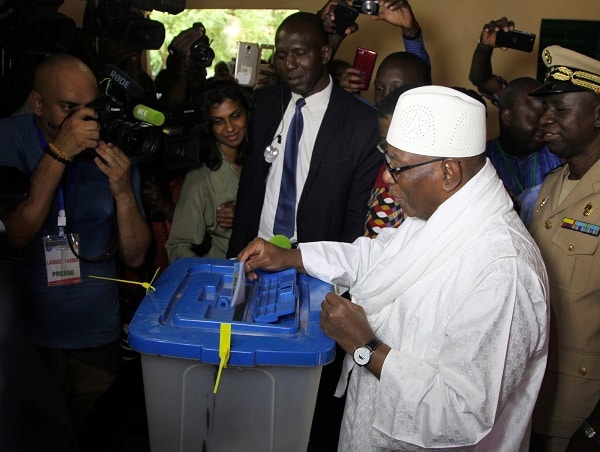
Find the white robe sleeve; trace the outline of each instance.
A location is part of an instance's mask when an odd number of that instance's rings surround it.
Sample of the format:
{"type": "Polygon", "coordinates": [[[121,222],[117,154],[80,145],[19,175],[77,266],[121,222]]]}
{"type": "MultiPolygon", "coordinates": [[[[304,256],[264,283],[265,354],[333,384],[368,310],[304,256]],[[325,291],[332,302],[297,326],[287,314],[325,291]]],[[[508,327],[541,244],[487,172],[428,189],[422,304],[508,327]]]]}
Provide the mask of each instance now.
{"type": "Polygon", "coordinates": [[[396,229],[382,230],[376,240],[368,237],[359,237],[353,243],[333,242],[315,242],[303,243],[298,246],[302,254],[303,266],[309,275],[324,281],[348,287],[352,287],[361,273],[368,269],[373,258],[377,256],[396,232],[396,229]]]}
{"type": "MultiPolygon", "coordinates": [[[[540,280],[522,267],[516,272],[514,260],[505,260],[491,265],[476,285],[466,294],[449,287],[447,303],[455,303],[454,309],[447,310],[435,321],[442,329],[421,357],[399,344],[392,348],[383,365],[375,401],[373,427],[390,439],[425,447],[443,447],[476,444],[490,432],[499,413],[507,402],[507,398],[526,378],[527,365],[539,346],[539,338],[544,336],[533,306],[545,301],[531,297],[544,292],[530,285],[542,286],[540,280]],[[526,273],[527,278],[518,280],[507,276],[526,273]]],[[[393,322],[393,310],[389,322],[393,322]]]]}

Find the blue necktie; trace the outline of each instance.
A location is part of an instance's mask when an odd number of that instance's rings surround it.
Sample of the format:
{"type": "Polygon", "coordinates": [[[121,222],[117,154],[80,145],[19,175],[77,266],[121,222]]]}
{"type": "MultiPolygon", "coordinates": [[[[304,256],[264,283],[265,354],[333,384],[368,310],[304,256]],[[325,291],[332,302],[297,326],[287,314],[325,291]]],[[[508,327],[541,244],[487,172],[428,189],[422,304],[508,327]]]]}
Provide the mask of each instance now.
{"type": "Polygon", "coordinates": [[[286,139],[283,170],[277,208],[273,230],[274,234],[280,234],[289,238],[293,237],[295,228],[296,188],[296,172],[299,143],[303,129],[303,118],[301,109],[306,103],[305,98],[301,98],[296,101],[295,112],[291,121],[286,139]]]}

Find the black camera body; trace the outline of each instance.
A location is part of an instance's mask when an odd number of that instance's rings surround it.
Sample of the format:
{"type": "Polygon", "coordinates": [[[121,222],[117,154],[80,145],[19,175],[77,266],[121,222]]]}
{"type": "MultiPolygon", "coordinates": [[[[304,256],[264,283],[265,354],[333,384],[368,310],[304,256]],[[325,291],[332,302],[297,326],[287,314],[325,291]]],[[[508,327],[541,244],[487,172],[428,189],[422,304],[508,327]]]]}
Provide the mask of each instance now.
{"type": "MultiPolygon", "coordinates": [[[[111,95],[103,94],[86,106],[95,110],[101,128],[100,135],[104,141],[116,144],[129,158],[132,163],[143,165],[156,165],[167,170],[183,168],[188,168],[198,163],[199,159],[199,135],[192,124],[177,123],[172,117],[164,126],[154,126],[143,121],[136,120],[130,113],[133,107],[111,95]]],[[[88,151],[84,156],[95,155],[94,151],[88,151]]]]}
{"type": "Polygon", "coordinates": [[[102,95],[86,106],[93,109],[97,115],[96,121],[100,123],[100,135],[103,141],[116,144],[130,159],[134,163],[144,163],[153,160],[161,144],[160,137],[157,128],[140,121],[131,120],[125,103],[110,95],[102,95]]]}
{"type": "Polygon", "coordinates": [[[212,64],[215,57],[215,54],[213,50],[210,46],[210,40],[206,35],[201,38],[195,41],[190,47],[190,56],[193,62],[199,66],[204,67],[210,67],[212,64]]]}
{"type": "MultiPolygon", "coordinates": [[[[206,68],[211,66],[215,57],[214,51],[210,46],[211,41],[208,36],[205,35],[195,41],[190,46],[190,58],[195,65],[206,68]]],[[[178,53],[174,46],[170,44],[167,49],[171,55],[178,55],[178,53]]],[[[194,23],[193,27],[200,27],[204,28],[203,23],[198,22],[194,23]]]]}
{"type": "Polygon", "coordinates": [[[379,15],[379,3],[374,0],[353,0],[352,7],[360,13],[370,15],[379,15]]]}

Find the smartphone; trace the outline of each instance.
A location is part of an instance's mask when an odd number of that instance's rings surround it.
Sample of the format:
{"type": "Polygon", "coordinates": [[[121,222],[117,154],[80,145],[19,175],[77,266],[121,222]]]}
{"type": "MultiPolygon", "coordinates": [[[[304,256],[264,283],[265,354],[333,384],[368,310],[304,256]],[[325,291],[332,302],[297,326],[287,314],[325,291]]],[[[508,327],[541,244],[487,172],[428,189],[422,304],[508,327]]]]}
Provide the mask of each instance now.
{"type": "Polygon", "coordinates": [[[377,52],[372,50],[366,49],[359,46],[356,51],[354,60],[353,67],[361,71],[363,75],[362,78],[360,88],[362,90],[368,90],[373,71],[375,66],[375,62],[377,57],[377,52]]]}
{"type": "Polygon", "coordinates": [[[339,2],[336,6],[334,10],[335,19],[336,33],[341,35],[345,35],[345,30],[351,25],[355,22],[359,14],[358,10],[348,5],[343,2],[339,2]]]}
{"type": "Polygon", "coordinates": [[[501,47],[514,49],[532,53],[536,36],[535,34],[518,30],[508,31],[499,30],[496,35],[495,42],[496,46],[501,47]]]}
{"type": "Polygon", "coordinates": [[[251,87],[255,84],[258,74],[260,58],[260,47],[258,43],[242,42],[238,42],[238,47],[234,71],[234,77],[241,86],[251,87]]]}

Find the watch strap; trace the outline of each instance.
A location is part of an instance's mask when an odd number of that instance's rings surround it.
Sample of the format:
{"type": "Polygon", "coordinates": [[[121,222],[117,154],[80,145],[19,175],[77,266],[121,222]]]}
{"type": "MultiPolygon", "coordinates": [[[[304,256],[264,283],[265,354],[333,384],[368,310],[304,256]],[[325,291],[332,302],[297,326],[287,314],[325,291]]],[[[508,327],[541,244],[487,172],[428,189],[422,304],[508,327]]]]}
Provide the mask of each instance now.
{"type": "Polygon", "coordinates": [[[371,354],[379,347],[382,343],[383,342],[376,338],[364,345],[371,351],[371,354]]]}
{"type": "Polygon", "coordinates": [[[360,366],[366,366],[370,361],[372,355],[375,351],[382,343],[381,341],[376,338],[366,344],[355,348],[353,355],[352,355],[355,363],[360,366]]]}

